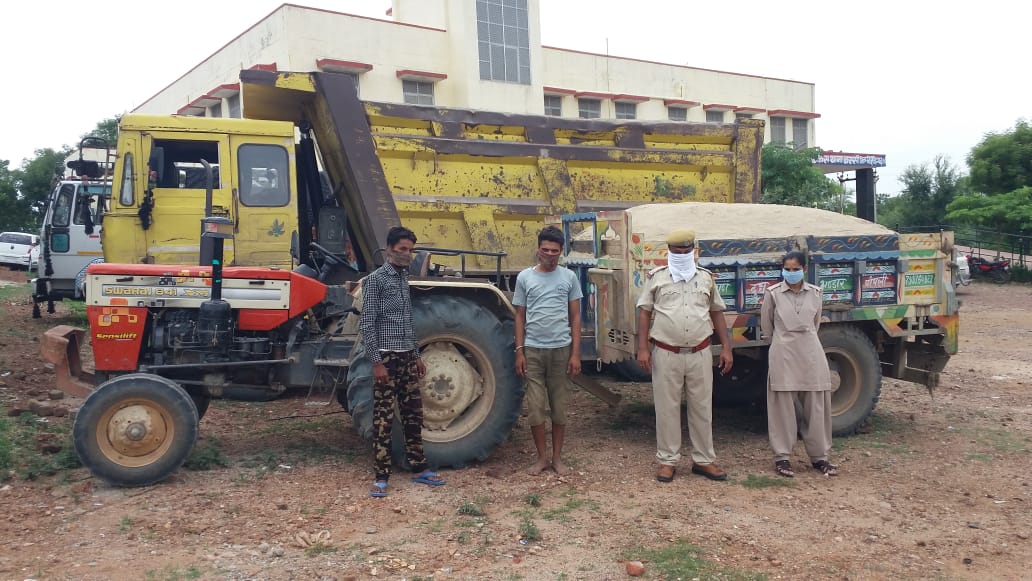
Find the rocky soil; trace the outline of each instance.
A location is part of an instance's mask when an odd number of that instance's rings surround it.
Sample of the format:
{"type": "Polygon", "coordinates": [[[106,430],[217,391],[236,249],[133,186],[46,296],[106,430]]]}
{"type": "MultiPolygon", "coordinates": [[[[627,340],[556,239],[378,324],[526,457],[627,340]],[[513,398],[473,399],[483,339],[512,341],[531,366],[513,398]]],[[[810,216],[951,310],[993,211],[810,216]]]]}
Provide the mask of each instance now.
{"type": "MultiPolygon", "coordinates": [[[[961,352],[948,364],[941,387],[931,398],[924,387],[886,379],[869,433],[836,440],[834,456],[842,475],[831,479],[806,468],[801,444],[796,456],[797,476],[790,481],[774,477],[761,408],[718,409],[714,418],[718,463],[732,475],[728,482],[711,482],[682,470],[670,485],[653,478],[654,432],[648,385],[603,380],[625,400],[615,409],[580,391],[573,396],[567,458],[572,474],[534,477],[523,473],[534,457],[525,421],[487,463],[444,474],[448,485],[429,489],[396,474],[388,499],[370,499],[371,454],[337,406],[305,406],[302,397],[266,403],[215,402],[203,420],[195,463],[211,470],[182,469],[164,484],[138,489],[111,488],[78,467],[30,480],[0,474],[0,579],[625,579],[627,560],[644,561],[644,578],[895,579],[1028,579],[1032,553],[1032,287],[976,284],[962,288],[961,352]]],[[[38,359],[39,335],[50,325],[70,321],[66,306],[36,322],[23,294],[0,303],[0,405],[6,410],[35,400],[46,409],[75,411],[75,400],[51,399],[53,373],[38,359]]],[[[38,443],[43,456],[67,446],[67,435],[58,434],[38,443]]],[[[34,419],[61,430],[72,421],[65,415],[34,419]]],[[[24,285],[25,274],[0,270],[0,279],[24,285]]]]}

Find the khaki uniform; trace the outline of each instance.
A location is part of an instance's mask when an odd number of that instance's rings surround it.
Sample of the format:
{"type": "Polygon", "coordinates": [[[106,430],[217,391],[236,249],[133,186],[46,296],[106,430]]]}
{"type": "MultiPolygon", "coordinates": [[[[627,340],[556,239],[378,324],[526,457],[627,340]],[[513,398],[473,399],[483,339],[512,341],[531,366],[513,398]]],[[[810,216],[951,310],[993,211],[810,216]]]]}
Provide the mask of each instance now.
{"type": "Polygon", "coordinates": [[[822,296],[820,288],[805,282],[799,292],[792,291],[788,285],[782,282],[766,288],[761,310],[760,322],[762,335],[770,338],[768,384],[767,397],[769,438],[776,460],[789,460],[797,440],[797,433],[801,433],[804,444],[811,461],[826,460],[832,444],[830,371],[818,334],[822,309],[822,296]]]}
{"type": "Polygon", "coordinates": [[[712,434],[712,357],[708,348],[693,353],[689,350],[709,339],[713,332],[711,311],[724,311],[725,305],[718,293],[711,273],[701,267],[689,281],[674,282],[666,266],[650,272],[636,306],[652,313],[649,336],[652,341],[689,349],[677,354],[653,345],[651,352],[653,367],[652,373],[657,437],[657,459],[660,464],[673,465],[680,460],[681,437],[680,404],[685,395],[688,403],[687,418],[693,461],[701,465],[715,462],[712,434]]]}

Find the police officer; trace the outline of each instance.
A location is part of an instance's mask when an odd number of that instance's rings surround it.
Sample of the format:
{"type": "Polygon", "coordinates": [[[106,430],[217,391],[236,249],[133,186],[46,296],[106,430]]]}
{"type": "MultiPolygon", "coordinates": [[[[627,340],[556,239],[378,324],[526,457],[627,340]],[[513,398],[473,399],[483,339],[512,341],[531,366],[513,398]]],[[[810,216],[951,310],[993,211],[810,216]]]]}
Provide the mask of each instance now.
{"type": "Polygon", "coordinates": [[[675,230],[667,236],[668,265],[650,271],[639,299],[637,360],[642,369],[652,372],[657,438],[658,482],[672,482],[676,463],[680,460],[681,436],[680,407],[683,392],[687,394],[687,419],[692,450],[692,472],[713,480],[727,480],[727,474],[716,465],[712,434],[712,361],[709,349],[714,328],[722,344],[719,367],[724,374],[732,367],[732,351],[723,312],[725,305],[718,293],[712,273],[695,265],[695,233],[690,230],[675,230]]]}

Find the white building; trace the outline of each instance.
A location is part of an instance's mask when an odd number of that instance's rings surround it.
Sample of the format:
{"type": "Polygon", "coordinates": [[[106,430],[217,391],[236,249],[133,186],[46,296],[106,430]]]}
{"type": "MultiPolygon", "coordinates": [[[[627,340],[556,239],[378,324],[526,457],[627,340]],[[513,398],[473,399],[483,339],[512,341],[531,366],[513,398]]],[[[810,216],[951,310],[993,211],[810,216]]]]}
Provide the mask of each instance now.
{"type": "Polygon", "coordinates": [[[355,75],[363,100],[401,102],[462,108],[575,117],[712,122],[732,122],[738,115],[766,119],[766,140],[811,147],[815,142],[815,86],[811,83],[697,68],[545,46],[540,43],[540,0],[394,0],[387,21],[285,3],[134,110],[139,113],[240,117],[239,70],[253,68],[289,71],[336,71],[355,75]]]}

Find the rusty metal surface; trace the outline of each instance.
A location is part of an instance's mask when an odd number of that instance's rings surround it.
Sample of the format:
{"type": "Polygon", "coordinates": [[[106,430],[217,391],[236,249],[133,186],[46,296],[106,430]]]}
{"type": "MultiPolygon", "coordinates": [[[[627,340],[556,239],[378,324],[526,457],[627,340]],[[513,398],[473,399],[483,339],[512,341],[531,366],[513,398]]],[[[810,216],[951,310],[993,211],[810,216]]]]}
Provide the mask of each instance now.
{"type": "Polygon", "coordinates": [[[59,325],[47,330],[44,334],[41,343],[41,354],[44,360],[53,364],[55,368],[55,386],[60,390],[70,395],[78,397],[85,397],[93,391],[93,374],[82,370],[80,354],[80,347],[83,343],[85,335],[85,330],[67,325],[59,325]]]}
{"type": "MultiPolygon", "coordinates": [[[[589,120],[360,101],[349,78],[331,73],[300,74],[245,71],[240,73],[247,117],[298,121],[304,116],[313,122],[322,155],[342,202],[358,225],[367,250],[381,244],[385,229],[400,222],[416,231],[421,244],[439,247],[508,252],[503,268],[512,273],[532,263],[537,234],[547,216],[579,211],[623,208],[642,203],[696,201],[719,202],[755,202],[759,200],[759,160],[764,122],[753,120],[722,124],[589,120]]],[[[479,264],[484,269],[494,266],[491,260],[479,264]]]]}

